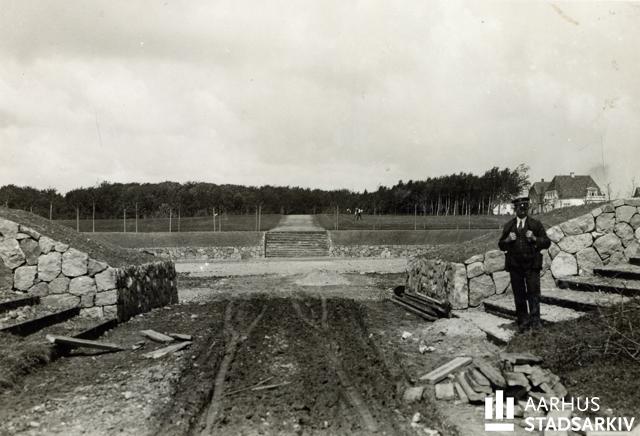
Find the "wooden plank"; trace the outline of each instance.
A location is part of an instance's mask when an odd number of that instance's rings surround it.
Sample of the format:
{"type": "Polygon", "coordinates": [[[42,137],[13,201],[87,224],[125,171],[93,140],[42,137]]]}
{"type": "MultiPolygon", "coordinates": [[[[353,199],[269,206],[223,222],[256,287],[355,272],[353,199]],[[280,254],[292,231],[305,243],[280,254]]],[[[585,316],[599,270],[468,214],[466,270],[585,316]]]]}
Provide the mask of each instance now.
{"type": "Polygon", "coordinates": [[[172,337],[155,331],[153,330],[143,330],[139,332],[144,336],[154,341],[164,343],[172,342],[175,340],[172,337]]]}
{"type": "Polygon", "coordinates": [[[390,298],[390,300],[394,303],[402,307],[409,312],[410,312],[429,321],[433,321],[437,319],[437,318],[427,314],[399,300],[394,297],[390,298]]]}
{"type": "Polygon", "coordinates": [[[470,370],[465,371],[465,377],[468,384],[475,392],[482,394],[490,394],[493,392],[490,386],[484,386],[477,383],[471,374],[471,373],[474,369],[470,370]]]}
{"type": "Polygon", "coordinates": [[[484,386],[490,387],[491,385],[490,381],[476,368],[471,368],[468,372],[475,383],[479,385],[484,386]]]}
{"type": "Polygon", "coordinates": [[[502,389],[506,388],[507,384],[500,370],[486,362],[481,360],[475,360],[474,363],[476,367],[491,383],[494,387],[502,389]]]}
{"type": "Polygon", "coordinates": [[[522,373],[510,372],[504,372],[503,374],[508,386],[517,387],[523,387],[530,390],[530,385],[528,380],[526,376],[522,373]]]}
{"type": "Polygon", "coordinates": [[[542,363],[543,359],[530,353],[500,353],[500,359],[504,361],[508,361],[509,362],[516,365],[523,364],[530,364],[528,363],[538,364],[542,363]]]}
{"type": "Polygon", "coordinates": [[[468,383],[464,371],[460,371],[456,376],[456,382],[460,385],[467,396],[470,403],[484,403],[485,394],[481,394],[474,391],[468,383]]]}
{"type": "Polygon", "coordinates": [[[462,387],[458,382],[454,382],[454,387],[459,398],[462,403],[469,403],[469,399],[464,391],[462,387]]]}
{"type": "Polygon", "coordinates": [[[192,341],[192,336],[190,335],[178,333],[169,333],[168,335],[173,338],[176,339],[183,341],[192,341]]]}
{"type": "Polygon", "coordinates": [[[71,347],[82,347],[115,351],[122,351],[127,349],[123,347],[116,344],[106,342],[102,342],[75,338],[66,336],[56,335],[51,335],[46,335],[46,339],[50,342],[54,344],[60,344],[71,347]]]}
{"type": "Polygon", "coordinates": [[[472,358],[468,357],[457,357],[447,363],[420,377],[420,380],[425,380],[432,384],[434,384],[446,378],[449,374],[462,368],[468,365],[472,362],[472,358]]]}
{"type": "Polygon", "coordinates": [[[173,353],[189,346],[193,342],[189,341],[184,341],[186,342],[181,342],[174,344],[168,346],[142,355],[144,356],[142,357],[156,359],[166,356],[165,355],[173,353]]]}

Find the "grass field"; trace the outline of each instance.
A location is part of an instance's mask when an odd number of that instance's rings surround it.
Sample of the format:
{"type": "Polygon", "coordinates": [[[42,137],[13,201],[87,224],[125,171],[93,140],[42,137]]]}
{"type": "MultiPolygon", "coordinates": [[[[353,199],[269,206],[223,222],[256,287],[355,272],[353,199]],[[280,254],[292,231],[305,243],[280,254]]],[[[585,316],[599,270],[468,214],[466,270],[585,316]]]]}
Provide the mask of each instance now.
{"type": "Polygon", "coordinates": [[[225,231],[221,232],[147,232],[131,233],[113,232],[96,233],[91,236],[122,247],[127,248],[176,247],[224,247],[233,246],[237,247],[254,246],[259,245],[262,240],[261,233],[249,231],[225,231]]]}
{"type": "MultiPolygon", "coordinates": [[[[256,231],[256,215],[225,215],[216,217],[216,231],[256,231]]],[[[212,217],[183,217],[179,220],[174,216],[171,221],[171,232],[201,232],[214,230],[212,217]]],[[[170,226],[170,218],[150,218],[144,219],[138,218],[138,232],[169,232],[170,226]]],[[[124,219],[102,219],[95,221],[95,232],[124,232],[124,219]]],[[[277,225],[281,218],[281,214],[264,214],[261,218],[260,231],[269,230],[277,225]]],[[[93,232],[92,219],[81,219],[79,223],[80,232],[93,232]]],[[[136,231],[136,223],[134,217],[128,217],[126,223],[127,233],[132,233],[136,231]]],[[[56,220],[57,223],[76,229],[76,220],[56,220]]]]}
{"type": "MultiPolygon", "coordinates": [[[[452,229],[497,229],[511,217],[507,216],[491,216],[483,215],[461,216],[428,216],[398,215],[362,215],[362,219],[356,221],[353,214],[340,214],[338,222],[338,230],[429,230],[452,229]]],[[[328,230],[335,230],[336,217],[332,214],[320,214],[316,216],[318,224],[328,230]]]]}

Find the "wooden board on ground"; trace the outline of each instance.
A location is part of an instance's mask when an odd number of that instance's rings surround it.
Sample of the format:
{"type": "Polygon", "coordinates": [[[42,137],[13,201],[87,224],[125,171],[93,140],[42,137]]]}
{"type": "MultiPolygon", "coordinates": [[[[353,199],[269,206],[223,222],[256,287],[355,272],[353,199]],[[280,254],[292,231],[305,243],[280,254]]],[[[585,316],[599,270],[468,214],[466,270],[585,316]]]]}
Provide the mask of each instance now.
{"type": "Polygon", "coordinates": [[[82,347],[115,351],[122,351],[127,349],[123,347],[116,344],[75,338],[66,336],[54,335],[50,335],[46,335],[46,339],[50,342],[54,344],[62,344],[66,346],[75,347],[82,347]]]}
{"type": "Polygon", "coordinates": [[[492,385],[498,388],[503,389],[507,386],[506,381],[502,375],[501,371],[488,363],[484,361],[480,360],[475,360],[474,363],[477,369],[487,378],[488,378],[492,385]]]}
{"type": "Polygon", "coordinates": [[[139,332],[144,336],[154,341],[159,342],[165,343],[175,341],[173,340],[175,339],[170,336],[157,332],[153,330],[143,330],[139,332]]]}
{"type": "Polygon", "coordinates": [[[437,383],[447,377],[451,373],[470,364],[472,362],[472,358],[468,357],[457,357],[452,360],[446,364],[441,366],[430,372],[420,377],[420,380],[425,380],[432,384],[437,383]]]}
{"type": "Polygon", "coordinates": [[[485,394],[481,394],[474,391],[468,383],[465,374],[463,370],[456,375],[456,382],[460,385],[467,397],[470,403],[484,403],[485,394]]]}
{"type": "Polygon", "coordinates": [[[143,357],[148,358],[157,359],[165,356],[165,355],[173,353],[189,346],[193,342],[189,341],[185,341],[170,345],[166,347],[144,354],[143,357]]]}
{"type": "Polygon", "coordinates": [[[500,360],[507,361],[515,365],[526,364],[532,363],[537,364],[542,363],[543,359],[530,353],[500,353],[500,360]]]}
{"type": "Polygon", "coordinates": [[[177,339],[183,341],[190,341],[192,340],[192,336],[190,335],[178,333],[169,333],[169,336],[175,339],[177,339]]]}
{"type": "Polygon", "coordinates": [[[458,382],[454,382],[454,387],[459,398],[462,403],[468,403],[469,399],[466,394],[462,387],[458,382]]]}

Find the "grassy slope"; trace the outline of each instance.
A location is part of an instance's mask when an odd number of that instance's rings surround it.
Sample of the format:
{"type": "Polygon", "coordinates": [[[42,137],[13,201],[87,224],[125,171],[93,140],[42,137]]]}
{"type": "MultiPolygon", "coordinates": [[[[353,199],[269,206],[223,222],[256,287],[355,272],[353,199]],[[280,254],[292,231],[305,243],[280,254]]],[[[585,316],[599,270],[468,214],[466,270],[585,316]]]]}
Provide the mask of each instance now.
{"type": "Polygon", "coordinates": [[[92,239],[67,227],[28,212],[0,207],[0,218],[4,218],[30,227],[44,235],[49,237],[57,241],[63,242],[79,250],[87,253],[94,259],[107,262],[110,265],[114,267],[151,262],[158,259],[150,255],[140,252],[119,247],[105,241],[92,239]]]}
{"type": "MultiPolygon", "coordinates": [[[[498,248],[497,243],[501,233],[500,230],[489,231],[485,234],[470,241],[460,244],[443,245],[436,247],[423,257],[431,258],[440,258],[447,261],[462,262],[474,255],[498,248]]],[[[543,222],[545,229],[573,218],[580,216],[589,212],[597,207],[593,205],[583,205],[558,209],[544,214],[531,216],[543,222]]],[[[513,217],[503,217],[503,224],[513,217]]]]}
{"type": "MultiPolygon", "coordinates": [[[[640,416],[640,395],[638,395],[638,380],[640,380],[640,361],[635,361],[623,354],[605,354],[602,350],[609,337],[608,325],[612,324],[616,309],[609,309],[599,313],[590,313],[577,320],[558,323],[546,326],[539,335],[517,335],[508,347],[508,351],[531,352],[544,358],[545,366],[561,377],[571,395],[578,397],[600,397],[604,408],[612,408],[616,412],[615,416],[640,416]]],[[[626,335],[637,340],[639,334],[632,332],[640,327],[640,305],[636,305],[635,310],[626,307],[629,322],[615,326],[626,335]]],[[[616,349],[610,346],[610,351],[616,349]]]]}

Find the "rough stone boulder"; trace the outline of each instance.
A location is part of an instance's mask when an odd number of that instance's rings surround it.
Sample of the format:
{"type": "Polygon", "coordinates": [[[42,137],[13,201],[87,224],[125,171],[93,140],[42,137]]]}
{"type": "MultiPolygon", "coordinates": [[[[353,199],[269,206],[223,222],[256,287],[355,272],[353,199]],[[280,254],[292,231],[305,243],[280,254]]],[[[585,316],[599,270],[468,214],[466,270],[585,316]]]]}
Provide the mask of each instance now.
{"type": "Polygon", "coordinates": [[[97,287],[98,291],[105,291],[115,289],[117,285],[117,276],[115,268],[107,268],[106,270],[100,273],[95,276],[95,280],[97,287]]]}
{"type": "Polygon", "coordinates": [[[27,238],[20,241],[19,244],[21,249],[24,254],[26,259],[26,263],[29,265],[37,265],[39,256],[41,251],[38,242],[30,238],[27,238]]]}
{"type": "Polygon", "coordinates": [[[467,267],[467,277],[469,278],[473,278],[481,275],[484,274],[484,267],[482,262],[473,262],[475,263],[468,264],[467,267]]]}
{"type": "Polygon", "coordinates": [[[573,254],[588,247],[592,245],[593,239],[590,233],[583,233],[577,235],[567,236],[561,240],[558,244],[560,249],[565,252],[573,254]]]}
{"type": "Polygon", "coordinates": [[[88,271],[88,254],[72,248],[66,251],[62,256],[62,273],[68,277],[76,277],[86,275],[88,271]]]}
{"type": "Polygon", "coordinates": [[[449,263],[445,271],[444,280],[447,297],[447,301],[451,304],[453,309],[466,309],[469,305],[469,301],[468,288],[465,265],[461,263],[449,263]]]}
{"type": "Polygon", "coordinates": [[[497,271],[504,270],[505,264],[505,255],[502,251],[498,250],[493,250],[486,252],[483,264],[484,269],[485,273],[492,273],[497,271]]]}
{"type": "Polygon", "coordinates": [[[15,223],[6,219],[0,218],[0,236],[6,238],[15,238],[19,232],[19,226],[15,223]]]}
{"type": "Polygon", "coordinates": [[[26,262],[25,256],[21,249],[17,240],[12,238],[5,238],[2,240],[0,240],[0,258],[8,268],[14,269],[26,262]]]}
{"type": "Polygon", "coordinates": [[[615,213],[617,222],[624,222],[628,223],[633,215],[637,213],[637,208],[629,205],[625,205],[617,208],[615,213]]]}
{"type": "Polygon", "coordinates": [[[634,230],[634,231],[640,228],[640,213],[636,213],[638,214],[633,215],[629,222],[629,223],[632,227],[634,230]]]}
{"type": "Polygon", "coordinates": [[[589,247],[579,251],[576,255],[576,257],[580,275],[593,275],[593,269],[597,267],[601,267],[603,264],[601,258],[593,247],[589,247]]]}
{"type": "Polygon", "coordinates": [[[623,222],[618,222],[614,227],[614,232],[620,239],[622,243],[625,247],[630,243],[635,240],[635,236],[634,231],[630,224],[623,222]]]}
{"type": "Polygon", "coordinates": [[[616,218],[614,213],[604,213],[596,218],[596,231],[603,233],[607,233],[612,232],[616,221],[616,218]]]}
{"type": "Polygon", "coordinates": [[[564,252],[561,252],[554,258],[551,265],[551,269],[552,273],[555,278],[577,275],[578,269],[576,258],[572,255],[564,252]]]}
{"type": "Polygon", "coordinates": [[[623,248],[620,240],[614,233],[609,233],[596,239],[593,245],[602,259],[608,258],[616,252],[621,252],[623,248]]]}
{"type": "Polygon", "coordinates": [[[38,278],[43,281],[49,282],[56,278],[60,274],[61,270],[62,260],[61,254],[54,251],[40,256],[38,262],[38,278]]]}
{"type": "Polygon", "coordinates": [[[81,276],[70,280],[69,287],[69,291],[72,295],[81,296],[91,294],[95,294],[97,291],[94,279],[87,276],[81,276]]]}
{"type": "Polygon", "coordinates": [[[49,283],[49,288],[50,294],[62,294],[68,292],[69,288],[70,279],[64,276],[61,276],[56,278],[49,283]]]}
{"type": "Polygon", "coordinates": [[[560,224],[560,228],[563,230],[564,234],[568,236],[573,235],[577,235],[590,232],[595,229],[595,221],[593,215],[589,214],[586,214],[579,217],[570,220],[560,224]]]}
{"type": "Polygon", "coordinates": [[[496,288],[492,278],[488,275],[482,275],[477,277],[476,277],[469,280],[469,306],[475,307],[479,305],[486,298],[496,293],[496,288]]]}
{"type": "Polygon", "coordinates": [[[546,232],[548,237],[552,242],[557,243],[564,237],[564,233],[562,230],[559,226],[554,226],[549,228],[546,232]]]}
{"type": "Polygon", "coordinates": [[[496,288],[496,294],[501,294],[505,292],[509,288],[510,284],[510,276],[509,272],[505,271],[498,271],[491,274],[496,288]]]}
{"type": "Polygon", "coordinates": [[[14,269],[14,288],[23,291],[27,291],[34,284],[37,272],[37,266],[22,266],[14,269]]]}

